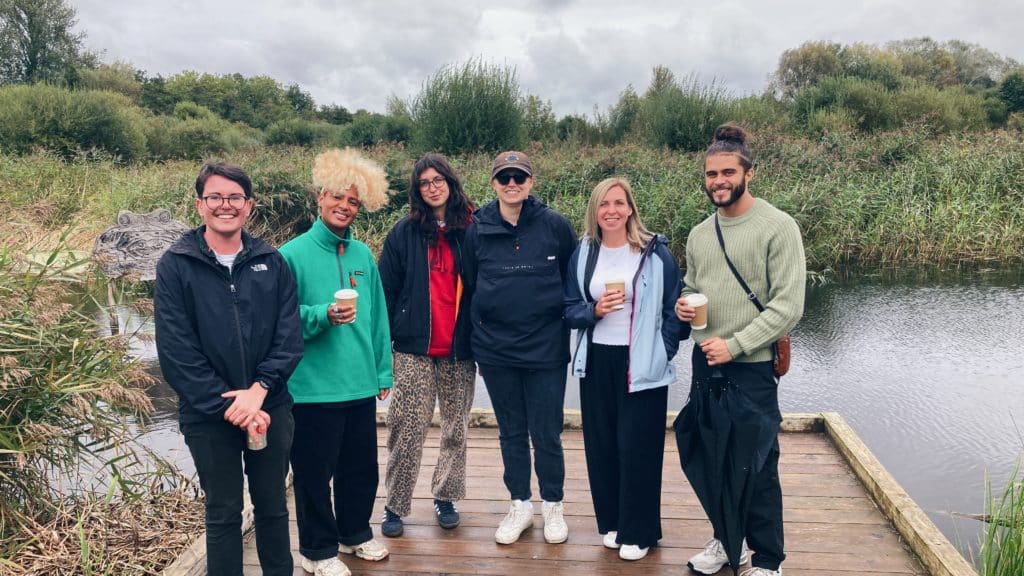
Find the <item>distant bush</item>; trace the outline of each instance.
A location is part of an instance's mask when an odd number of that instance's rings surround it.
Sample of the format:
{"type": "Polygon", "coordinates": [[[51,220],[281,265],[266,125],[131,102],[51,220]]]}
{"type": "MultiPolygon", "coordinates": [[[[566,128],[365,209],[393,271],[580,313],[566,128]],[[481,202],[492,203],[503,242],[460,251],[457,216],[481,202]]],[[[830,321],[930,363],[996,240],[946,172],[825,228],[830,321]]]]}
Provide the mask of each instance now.
{"type": "Polygon", "coordinates": [[[200,159],[208,155],[229,152],[259,144],[259,132],[232,124],[215,116],[208,118],[187,118],[183,119],[167,116],[154,116],[147,123],[147,132],[150,156],[155,159],[200,159]]]}
{"type": "Polygon", "coordinates": [[[322,143],[339,143],[345,131],[339,126],[322,121],[312,121],[299,118],[293,118],[280,121],[270,125],[265,132],[265,142],[270,145],[287,145],[310,146],[322,143]]]}
{"type": "Polygon", "coordinates": [[[729,119],[728,101],[724,90],[713,83],[707,86],[702,86],[694,75],[682,83],[677,82],[674,76],[667,68],[656,67],[651,85],[643,97],[637,121],[644,138],[650,145],[685,151],[696,151],[704,149],[710,141],[716,127],[729,119]]]}
{"type": "Polygon", "coordinates": [[[846,111],[840,115],[852,120],[854,128],[863,131],[873,131],[889,129],[897,125],[891,94],[880,82],[848,77],[827,78],[813,86],[802,89],[794,97],[792,112],[796,122],[813,129],[812,118],[819,122],[822,116],[820,111],[834,112],[841,108],[846,111]]]}
{"type": "Polygon", "coordinates": [[[182,101],[175,104],[171,113],[172,116],[181,120],[195,119],[202,120],[217,120],[221,117],[208,108],[191,101],[182,101]]]}
{"type": "Polygon", "coordinates": [[[143,113],[124,96],[109,92],[87,91],[73,91],[46,85],[36,84],[0,88],[0,150],[22,154],[38,147],[55,151],[66,159],[98,150],[127,161],[144,157],[147,152],[143,113]]]}
{"type": "Polygon", "coordinates": [[[411,139],[413,130],[412,122],[406,117],[387,116],[379,114],[360,111],[354,115],[352,122],[346,124],[343,128],[340,144],[353,146],[368,147],[379,143],[392,142],[404,143],[411,139]]]}
{"type": "Polygon", "coordinates": [[[506,66],[492,66],[479,61],[472,60],[460,66],[450,66],[443,68],[425,84],[410,106],[410,114],[415,124],[414,143],[418,149],[439,151],[448,154],[482,151],[495,152],[506,149],[517,149],[522,145],[525,134],[523,103],[514,68],[506,66]]]}

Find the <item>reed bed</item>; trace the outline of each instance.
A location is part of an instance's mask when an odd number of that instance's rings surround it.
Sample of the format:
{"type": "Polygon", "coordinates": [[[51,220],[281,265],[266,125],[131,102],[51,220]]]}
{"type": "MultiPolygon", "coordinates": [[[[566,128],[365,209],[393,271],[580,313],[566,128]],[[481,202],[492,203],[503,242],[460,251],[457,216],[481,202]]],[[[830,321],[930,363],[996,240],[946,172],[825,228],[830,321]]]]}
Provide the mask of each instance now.
{"type": "Polygon", "coordinates": [[[988,495],[989,508],[986,512],[986,528],[982,536],[981,549],[981,576],[1019,576],[1024,573],[1024,481],[1019,476],[1020,469],[1018,464],[1017,469],[1012,473],[1002,494],[998,496],[988,495]]]}

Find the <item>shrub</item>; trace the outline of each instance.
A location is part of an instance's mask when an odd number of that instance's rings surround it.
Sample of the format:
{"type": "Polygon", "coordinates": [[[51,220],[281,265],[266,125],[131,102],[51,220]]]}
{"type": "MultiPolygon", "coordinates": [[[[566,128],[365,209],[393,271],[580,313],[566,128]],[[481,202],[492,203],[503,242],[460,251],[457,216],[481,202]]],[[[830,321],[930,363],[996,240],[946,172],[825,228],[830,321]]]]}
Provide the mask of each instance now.
{"type": "Polygon", "coordinates": [[[425,84],[410,106],[411,117],[415,125],[414,140],[417,149],[438,151],[448,154],[455,154],[482,150],[490,152],[521,148],[525,134],[523,104],[514,67],[492,66],[476,60],[471,60],[461,66],[446,66],[425,84]]]}
{"type": "Polygon", "coordinates": [[[277,122],[269,126],[265,133],[265,143],[272,145],[290,145],[307,146],[327,142],[337,142],[341,140],[343,132],[338,126],[321,121],[312,121],[299,118],[292,118],[277,122]]]}
{"type": "Polygon", "coordinates": [[[361,110],[355,114],[352,121],[342,128],[340,145],[367,147],[386,142],[406,142],[410,140],[413,129],[412,122],[406,117],[387,116],[379,114],[366,112],[361,110]]]}
{"type": "Polygon", "coordinates": [[[259,144],[258,131],[251,131],[217,117],[180,119],[167,116],[150,117],[147,126],[147,130],[150,156],[155,159],[200,159],[207,155],[234,151],[249,146],[259,144]]]}
{"type": "Polygon", "coordinates": [[[91,153],[98,150],[125,160],[132,160],[145,156],[146,140],[143,115],[125,96],[108,92],[86,91],[73,91],[45,85],[38,84],[29,86],[16,86],[0,88],[0,149],[21,154],[37,147],[55,151],[63,157],[69,159],[83,152],[91,153]]]}
{"type": "Polygon", "coordinates": [[[729,118],[728,102],[724,90],[713,83],[703,87],[692,74],[683,84],[678,83],[667,68],[657,67],[651,86],[643,97],[637,121],[646,141],[651,145],[686,151],[703,150],[711,140],[715,129],[729,118]]]}

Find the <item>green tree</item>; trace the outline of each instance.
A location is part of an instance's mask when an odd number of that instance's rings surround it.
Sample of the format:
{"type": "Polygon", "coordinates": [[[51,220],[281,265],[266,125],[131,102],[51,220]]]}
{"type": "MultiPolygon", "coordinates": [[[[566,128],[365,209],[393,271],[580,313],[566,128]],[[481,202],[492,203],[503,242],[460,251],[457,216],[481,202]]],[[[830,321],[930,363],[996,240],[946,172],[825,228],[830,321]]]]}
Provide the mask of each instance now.
{"type": "Polygon", "coordinates": [[[316,111],[316,117],[331,124],[342,125],[352,122],[354,116],[344,106],[335,104],[321,105],[316,111]]]}
{"type": "Polygon", "coordinates": [[[842,49],[841,44],[821,41],[811,41],[803,44],[798,48],[785,51],[780,58],[772,83],[775,90],[785,99],[791,99],[800,89],[810,86],[815,85],[825,78],[837,76],[841,73],[842,65],[840,54],[842,49]]]}
{"type": "Polygon", "coordinates": [[[76,75],[76,68],[87,62],[90,57],[82,52],[83,32],[74,32],[76,11],[63,0],[0,0],[0,84],[44,82],[65,83],[76,75]]]}
{"type": "Polygon", "coordinates": [[[633,129],[638,115],[640,111],[641,101],[631,84],[619,95],[618,102],[610,109],[608,117],[608,130],[611,143],[618,143],[624,140],[633,129]]]}
{"type": "Polygon", "coordinates": [[[410,107],[411,116],[416,128],[414,141],[420,149],[440,151],[448,155],[481,150],[489,152],[519,148],[525,135],[523,101],[514,67],[490,65],[478,60],[470,60],[464,64],[444,67],[425,83],[421,91],[414,99],[410,107]]]}
{"type": "Polygon", "coordinates": [[[1024,111],[1024,69],[1018,69],[1006,76],[1002,81],[999,87],[999,96],[1002,101],[1006,103],[1007,108],[1010,113],[1024,111]]]}
{"type": "Polygon", "coordinates": [[[550,101],[544,101],[534,95],[529,95],[526,100],[524,108],[524,122],[528,141],[551,141],[557,138],[557,125],[550,101]]]}

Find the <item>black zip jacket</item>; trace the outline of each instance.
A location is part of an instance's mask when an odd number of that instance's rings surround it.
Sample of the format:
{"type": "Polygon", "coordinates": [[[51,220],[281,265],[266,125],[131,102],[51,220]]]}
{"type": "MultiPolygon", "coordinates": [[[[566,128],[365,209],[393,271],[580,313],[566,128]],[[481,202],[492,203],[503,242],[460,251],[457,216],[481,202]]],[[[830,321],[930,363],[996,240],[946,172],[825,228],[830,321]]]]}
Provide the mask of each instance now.
{"type": "MultiPolygon", "coordinates": [[[[384,243],[378,266],[380,272],[389,318],[390,329],[394,351],[425,356],[429,348],[431,332],[431,312],[429,282],[428,244],[417,223],[406,216],[397,223],[388,234],[384,243]]],[[[456,319],[452,345],[452,358],[459,360],[471,359],[469,310],[466,292],[464,288],[456,319]]],[[[449,231],[446,236],[454,258],[456,268],[461,276],[463,272],[463,232],[449,231]]],[[[462,280],[465,288],[466,279],[463,275],[462,280]]]]}
{"type": "Polygon", "coordinates": [[[243,250],[236,258],[231,273],[219,263],[203,238],[204,226],[185,233],[158,261],[154,305],[158,358],[164,378],[179,396],[179,418],[181,423],[222,420],[231,399],[220,398],[223,392],[248,388],[258,379],[271,387],[261,407],[265,410],[293,403],[286,383],[302,356],[303,343],[294,276],[279,253],[267,243],[243,232],[243,250]]]}
{"type": "Polygon", "coordinates": [[[574,230],[566,219],[533,196],[524,201],[516,227],[501,218],[497,199],[478,210],[466,235],[464,253],[465,276],[471,299],[471,317],[473,324],[471,342],[474,357],[478,363],[518,368],[553,369],[564,365],[569,361],[568,329],[563,320],[563,283],[567,275],[568,262],[577,242],[574,230]]]}

